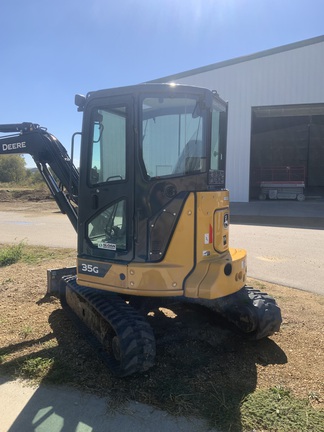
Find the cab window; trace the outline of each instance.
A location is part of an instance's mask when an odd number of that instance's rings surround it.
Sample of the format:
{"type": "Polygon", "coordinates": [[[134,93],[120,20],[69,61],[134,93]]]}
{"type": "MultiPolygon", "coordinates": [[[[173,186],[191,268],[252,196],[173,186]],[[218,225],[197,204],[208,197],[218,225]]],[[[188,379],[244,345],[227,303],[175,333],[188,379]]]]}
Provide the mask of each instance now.
{"type": "Polygon", "coordinates": [[[116,106],[114,107],[108,107],[104,109],[97,109],[93,112],[92,131],[92,148],[89,184],[94,184],[115,181],[126,180],[126,106],[116,106]]]}
{"type": "Polygon", "coordinates": [[[206,171],[206,148],[203,133],[205,110],[201,109],[199,100],[187,97],[179,97],[175,98],[169,97],[150,97],[144,99],[142,105],[142,156],[148,178],[152,178],[168,176],[180,176],[186,174],[200,173],[206,171]]]}

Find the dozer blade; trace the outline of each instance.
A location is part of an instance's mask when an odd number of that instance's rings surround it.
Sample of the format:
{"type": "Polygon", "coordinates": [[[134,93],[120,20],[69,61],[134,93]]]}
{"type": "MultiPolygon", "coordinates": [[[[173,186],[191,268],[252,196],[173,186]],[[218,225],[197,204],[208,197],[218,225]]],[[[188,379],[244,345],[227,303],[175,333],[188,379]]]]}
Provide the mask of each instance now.
{"type": "Polygon", "coordinates": [[[115,294],[89,288],[78,285],[75,277],[67,277],[62,279],[61,294],[61,304],[71,318],[99,352],[103,360],[112,372],[118,376],[125,376],[146,371],[154,365],[155,353],[155,339],[149,323],[143,317],[121,298],[115,294]]]}

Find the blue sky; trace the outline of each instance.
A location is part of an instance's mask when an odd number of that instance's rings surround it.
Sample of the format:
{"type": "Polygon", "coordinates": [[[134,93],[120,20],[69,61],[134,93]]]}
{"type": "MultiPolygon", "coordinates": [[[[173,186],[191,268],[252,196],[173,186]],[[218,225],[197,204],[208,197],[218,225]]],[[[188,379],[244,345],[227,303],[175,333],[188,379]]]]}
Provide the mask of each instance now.
{"type": "MultiPolygon", "coordinates": [[[[74,104],[74,95],[98,89],[134,84],[195,68],[318,36],[324,35],[324,1],[320,0],[112,0],[12,0],[1,2],[0,51],[0,123],[31,121],[46,127],[69,149],[72,132],[80,130],[82,118],[74,104]]],[[[31,160],[27,159],[27,166],[34,166],[31,160]]]]}

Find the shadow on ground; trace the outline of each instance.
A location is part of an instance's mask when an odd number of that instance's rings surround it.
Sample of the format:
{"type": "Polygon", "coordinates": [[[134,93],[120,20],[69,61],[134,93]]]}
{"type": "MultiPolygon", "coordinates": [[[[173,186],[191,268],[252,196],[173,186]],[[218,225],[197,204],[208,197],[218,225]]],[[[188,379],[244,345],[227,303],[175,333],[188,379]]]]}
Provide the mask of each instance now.
{"type": "MultiPolygon", "coordinates": [[[[38,346],[37,352],[19,356],[0,366],[3,375],[14,377],[18,375],[27,376],[22,367],[28,360],[37,358],[52,359],[49,368],[41,378],[43,383],[52,384],[64,384],[100,396],[107,397],[107,413],[122,412],[130,401],[148,405],[183,419],[198,418],[206,420],[210,428],[225,431],[238,432],[242,431],[240,408],[243,399],[255,390],[257,381],[257,365],[282,364],[288,362],[285,353],[270,338],[259,341],[248,341],[227,327],[222,319],[209,312],[196,307],[175,303],[163,308],[157,309],[148,318],[156,334],[157,344],[156,365],[146,373],[121,379],[112,376],[98,358],[93,350],[72,325],[61,309],[56,310],[48,317],[53,333],[36,340],[32,340],[4,348],[6,353],[17,353],[28,346],[38,346]],[[48,346],[48,340],[58,341],[52,346],[48,346]]],[[[79,431],[75,418],[58,397],[49,402],[50,392],[43,401],[39,388],[24,408],[8,432],[16,432],[24,424],[24,431],[42,430],[41,426],[44,421],[55,414],[64,423],[60,431],[79,431]]],[[[77,413],[78,421],[88,426],[88,430],[102,430],[94,426],[92,414],[87,411],[77,413]]],[[[172,431],[171,424],[165,414],[154,425],[155,432],[167,430],[172,431]]],[[[200,430],[192,423],[193,429],[187,424],[181,429],[180,422],[175,430],[200,430]]],[[[112,430],[113,421],[110,417],[107,431],[112,430]]],[[[142,430],[150,430],[154,426],[150,424],[147,429],[142,425],[142,430]]],[[[151,415],[146,406],[147,422],[151,415]]],[[[130,421],[129,414],[123,421],[130,421]]]]}

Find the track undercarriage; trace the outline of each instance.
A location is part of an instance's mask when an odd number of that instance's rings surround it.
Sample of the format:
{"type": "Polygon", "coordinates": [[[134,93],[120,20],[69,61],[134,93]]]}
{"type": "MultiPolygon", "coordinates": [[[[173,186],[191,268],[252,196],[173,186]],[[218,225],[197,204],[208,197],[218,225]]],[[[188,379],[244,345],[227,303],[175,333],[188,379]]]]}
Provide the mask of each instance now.
{"type": "MultiPolygon", "coordinates": [[[[154,365],[156,349],[153,331],[145,316],[151,309],[153,304],[158,305],[158,299],[153,299],[137,298],[124,299],[119,295],[77,285],[75,276],[62,278],[60,293],[62,307],[64,308],[70,317],[95,347],[110,370],[117,376],[125,376],[146,371],[154,365]]],[[[176,301],[194,305],[199,305],[212,311],[223,317],[240,331],[253,339],[260,339],[270,336],[281,328],[281,312],[273,297],[245,285],[241,290],[233,294],[217,300],[194,300],[177,297],[176,301]]]]}
{"type": "Polygon", "coordinates": [[[125,376],[146,371],[153,366],[155,357],[155,340],[152,329],[146,319],[141,315],[118,295],[80,286],[76,282],[75,278],[64,278],[64,283],[60,294],[62,306],[71,318],[97,349],[102,359],[113,373],[118,376],[125,376]]]}

